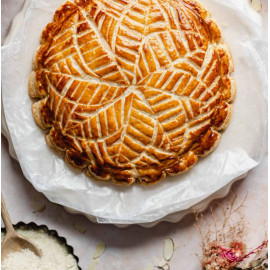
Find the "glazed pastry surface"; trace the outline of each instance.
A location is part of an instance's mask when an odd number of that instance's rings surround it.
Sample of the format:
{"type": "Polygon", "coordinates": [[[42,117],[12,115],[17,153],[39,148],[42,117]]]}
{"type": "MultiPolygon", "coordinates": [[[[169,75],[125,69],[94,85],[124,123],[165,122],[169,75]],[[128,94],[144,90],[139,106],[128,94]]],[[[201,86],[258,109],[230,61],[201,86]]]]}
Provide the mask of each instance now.
{"type": "Polygon", "coordinates": [[[191,169],[196,163],[199,156],[206,156],[216,147],[221,137],[221,133],[227,126],[230,120],[236,89],[235,81],[231,76],[233,69],[233,61],[228,47],[221,37],[221,32],[207,10],[203,8],[199,2],[192,0],[82,0],[73,2],[67,2],[56,11],[52,22],[46,26],[41,36],[41,44],[34,56],[33,69],[29,81],[29,95],[36,100],[32,107],[34,117],[40,128],[50,130],[46,137],[47,142],[53,149],[65,153],[65,160],[73,166],[80,169],[93,179],[111,181],[123,185],[130,185],[135,182],[147,185],[160,181],[167,175],[175,175],[191,169]]]}

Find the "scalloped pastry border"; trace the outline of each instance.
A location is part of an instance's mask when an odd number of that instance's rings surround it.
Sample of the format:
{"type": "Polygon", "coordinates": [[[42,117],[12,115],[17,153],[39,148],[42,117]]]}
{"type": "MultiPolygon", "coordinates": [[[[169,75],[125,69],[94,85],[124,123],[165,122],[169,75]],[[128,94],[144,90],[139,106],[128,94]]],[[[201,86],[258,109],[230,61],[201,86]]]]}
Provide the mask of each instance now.
{"type": "MultiPolygon", "coordinates": [[[[187,163],[185,170],[174,173],[170,168],[164,169],[159,179],[153,182],[147,182],[143,181],[142,177],[134,178],[133,181],[128,182],[124,182],[114,179],[111,175],[107,174],[104,178],[97,175],[89,169],[90,163],[79,166],[70,159],[68,153],[69,149],[62,148],[55,144],[51,138],[50,131],[46,136],[46,142],[55,151],[64,155],[65,162],[73,168],[83,171],[90,178],[94,180],[101,181],[99,180],[105,181],[112,180],[113,183],[121,185],[129,186],[135,181],[143,185],[150,185],[158,182],[164,179],[168,175],[177,175],[188,171],[196,164],[199,156],[205,157],[211,153],[217,146],[221,138],[221,131],[224,131],[227,127],[231,118],[233,108],[232,104],[235,98],[237,88],[235,80],[231,76],[234,69],[234,65],[233,60],[229,46],[223,40],[220,30],[215,21],[212,17],[209,11],[204,8],[197,0],[172,0],[171,4],[178,6],[178,1],[185,5],[185,3],[192,3],[195,7],[195,12],[199,13],[202,19],[210,24],[210,29],[212,37],[218,48],[222,48],[225,52],[227,58],[229,70],[226,74],[230,84],[230,97],[226,102],[228,106],[228,113],[226,118],[222,125],[218,127],[211,126],[211,130],[218,136],[212,148],[202,154],[195,154],[191,149],[185,154],[184,158],[178,159],[178,163],[174,165],[181,166],[183,162],[187,163]]],[[[43,47],[46,39],[45,35],[54,30],[59,22],[61,23],[61,12],[68,3],[74,4],[68,1],[58,8],[54,14],[53,21],[46,26],[43,31],[41,37],[40,45],[37,49],[34,54],[32,65],[33,72],[30,75],[28,84],[29,96],[34,99],[40,99],[32,104],[32,112],[37,125],[42,129],[52,129],[53,125],[49,123],[44,123],[40,110],[41,106],[45,104],[47,99],[47,93],[39,89],[41,89],[37,83],[38,69],[38,53],[43,47]]],[[[86,0],[75,1],[75,5],[78,3],[82,4],[86,2],[86,0]]]]}

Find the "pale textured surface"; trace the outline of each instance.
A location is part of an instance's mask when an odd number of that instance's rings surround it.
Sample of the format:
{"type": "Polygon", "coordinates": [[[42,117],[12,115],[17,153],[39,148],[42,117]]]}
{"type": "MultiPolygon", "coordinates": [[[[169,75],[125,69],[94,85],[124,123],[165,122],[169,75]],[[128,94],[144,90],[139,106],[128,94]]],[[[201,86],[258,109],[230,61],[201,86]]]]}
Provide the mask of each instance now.
{"type": "Polygon", "coordinates": [[[2,1],[1,2],[1,36],[2,40],[1,42],[3,43],[5,37],[8,33],[9,30],[11,26],[11,21],[14,16],[20,11],[23,5],[24,1],[25,0],[14,0],[10,1],[8,0],[4,0],[2,1]]]}
{"type": "MultiPolygon", "coordinates": [[[[174,239],[178,247],[173,256],[171,264],[171,269],[183,269],[196,270],[200,269],[198,261],[195,253],[200,253],[200,245],[199,234],[193,225],[194,223],[192,218],[188,217],[180,223],[174,224],[163,223],[151,229],[144,229],[137,226],[132,226],[127,229],[122,230],[116,228],[112,225],[96,225],[91,223],[82,216],[67,214],[62,207],[48,202],[43,196],[41,200],[45,202],[46,206],[46,210],[41,213],[34,213],[30,203],[39,195],[24,177],[17,161],[11,159],[8,153],[7,141],[3,138],[2,145],[2,188],[8,207],[11,211],[11,217],[14,222],[22,221],[27,222],[34,221],[39,224],[46,223],[50,228],[58,230],[59,233],[67,238],[68,243],[74,246],[75,252],[80,258],[80,264],[83,269],[87,269],[89,265],[97,243],[101,241],[105,243],[107,247],[105,252],[100,259],[97,269],[112,270],[111,265],[116,269],[122,269],[137,270],[140,265],[140,269],[149,264],[153,256],[162,257],[163,240],[169,237],[174,239]],[[72,227],[75,222],[86,228],[86,233],[82,234],[72,227]]],[[[245,180],[234,186],[233,191],[242,199],[247,192],[249,194],[244,211],[250,224],[248,242],[254,246],[260,243],[263,238],[266,227],[265,223],[267,219],[267,152],[265,155],[263,163],[252,171],[245,180]]],[[[263,2],[264,20],[266,23],[266,11],[267,1],[263,2]]],[[[225,206],[229,202],[229,198],[221,201],[221,205],[225,206]]],[[[12,4],[16,1],[7,1],[13,9],[17,8],[12,4]]]]}
{"type": "Polygon", "coordinates": [[[39,266],[40,268],[39,258],[32,252],[28,249],[24,249],[19,252],[15,252],[10,254],[9,255],[3,262],[1,266],[3,270],[11,270],[15,269],[20,270],[33,270],[38,269],[39,266]]]}
{"type": "MultiPolygon", "coordinates": [[[[50,236],[42,231],[26,230],[19,229],[17,232],[20,235],[31,241],[37,248],[41,250],[42,254],[41,259],[37,256],[31,251],[28,249],[24,249],[18,252],[10,253],[8,257],[3,261],[1,265],[3,270],[53,270],[63,270],[67,269],[72,270],[78,270],[77,263],[75,259],[72,255],[68,253],[67,248],[59,243],[54,237],[50,236]]],[[[1,236],[1,242],[2,240],[2,234],[1,236]]]]}

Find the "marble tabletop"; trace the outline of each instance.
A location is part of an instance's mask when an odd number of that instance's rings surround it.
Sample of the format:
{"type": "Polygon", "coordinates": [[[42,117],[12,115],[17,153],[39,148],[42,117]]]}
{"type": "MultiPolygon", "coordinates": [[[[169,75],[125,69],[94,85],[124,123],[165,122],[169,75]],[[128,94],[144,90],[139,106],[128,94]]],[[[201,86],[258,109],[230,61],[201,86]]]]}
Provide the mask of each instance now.
{"type": "MultiPolygon", "coordinates": [[[[7,140],[2,136],[1,147],[2,164],[1,162],[2,189],[13,223],[21,221],[27,223],[32,221],[38,224],[45,224],[51,229],[57,230],[60,235],[65,237],[70,245],[74,246],[74,252],[79,258],[79,264],[83,270],[87,270],[98,242],[103,242],[106,246],[106,250],[100,259],[96,269],[109,270],[137,270],[152,269],[147,265],[152,265],[153,257],[162,258],[163,240],[167,238],[172,238],[177,246],[170,263],[170,269],[185,270],[200,270],[200,264],[196,254],[201,254],[200,237],[193,215],[189,215],[176,224],[172,224],[163,222],[153,228],[147,229],[137,226],[133,226],[123,229],[116,228],[114,225],[94,224],[81,215],[73,215],[65,211],[63,207],[50,202],[41,194],[35,190],[31,184],[24,177],[18,162],[10,157],[7,140]],[[36,211],[36,206],[42,204],[47,207],[41,212],[36,211]]],[[[233,185],[232,191],[234,195],[230,195],[219,201],[219,205],[216,210],[218,219],[223,217],[217,212],[229,204],[235,194],[239,203],[247,194],[247,198],[242,209],[247,224],[246,239],[248,246],[253,247],[258,245],[264,240],[267,226],[268,153],[266,148],[262,163],[250,172],[246,178],[233,185]]],[[[24,0],[1,0],[2,10],[2,41],[9,31],[11,20],[22,7],[24,0]]],[[[268,0],[261,0],[263,7],[262,14],[265,31],[267,31],[268,0]]],[[[204,214],[206,220],[211,217],[209,209],[204,214]]]]}

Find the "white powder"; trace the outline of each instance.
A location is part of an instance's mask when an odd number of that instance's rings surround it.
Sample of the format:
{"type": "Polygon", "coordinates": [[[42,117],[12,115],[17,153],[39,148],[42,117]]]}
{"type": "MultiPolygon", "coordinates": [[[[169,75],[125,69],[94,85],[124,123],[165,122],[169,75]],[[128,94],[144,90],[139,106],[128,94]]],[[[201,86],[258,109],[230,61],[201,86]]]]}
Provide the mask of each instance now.
{"type": "MultiPolygon", "coordinates": [[[[66,247],[58,242],[54,237],[50,236],[43,231],[23,230],[18,229],[17,232],[34,243],[38,248],[42,250],[42,255],[41,259],[28,249],[25,249],[19,252],[12,253],[3,261],[1,265],[3,270],[67,270],[78,270],[77,262],[73,256],[69,254],[66,247]]],[[[1,234],[1,240],[3,241],[4,236],[5,235],[1,234]]]]}

